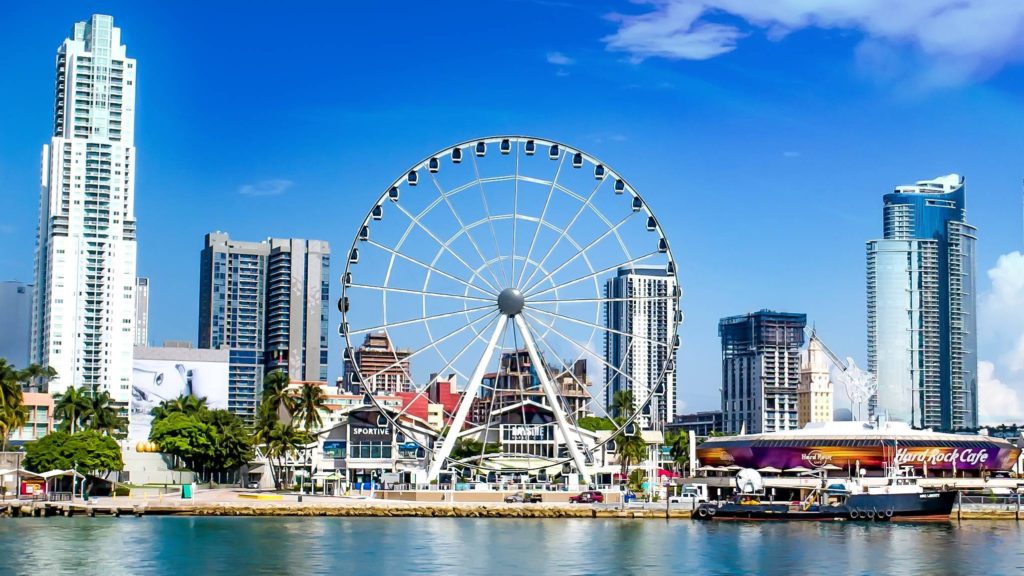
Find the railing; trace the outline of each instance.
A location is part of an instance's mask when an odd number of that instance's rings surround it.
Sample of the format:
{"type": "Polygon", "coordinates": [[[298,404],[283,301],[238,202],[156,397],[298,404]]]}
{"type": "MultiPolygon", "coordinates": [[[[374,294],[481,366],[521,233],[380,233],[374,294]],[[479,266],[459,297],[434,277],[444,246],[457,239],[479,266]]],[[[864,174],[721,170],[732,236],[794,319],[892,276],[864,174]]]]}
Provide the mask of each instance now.
{"type": "Polygon", "coordinates": [[[965,493],[960,495],[959,503],[963,510],[988,511],[1020,511],[1024,502],[1021,494],[1001,495],[985,495],[967,494],[965,493]]]}

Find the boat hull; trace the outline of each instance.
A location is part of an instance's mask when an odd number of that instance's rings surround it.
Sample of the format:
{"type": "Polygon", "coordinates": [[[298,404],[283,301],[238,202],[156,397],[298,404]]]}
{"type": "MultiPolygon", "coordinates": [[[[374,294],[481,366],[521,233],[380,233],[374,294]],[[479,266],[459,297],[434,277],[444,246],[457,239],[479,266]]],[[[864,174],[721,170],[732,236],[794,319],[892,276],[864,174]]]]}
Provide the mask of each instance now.
{"type": "Polygon", "coordinates": [[[705,503],[695,511],[694,517],[703,520],[770,520],[851,521],[948,520],[956,499],[955,491],[903,494],[863,494],[851,495],[844,504],[835,506],[813,506],[807,509],[801,509],[785,504],[744,504],[729,502],[721,504],[705,503]]]}

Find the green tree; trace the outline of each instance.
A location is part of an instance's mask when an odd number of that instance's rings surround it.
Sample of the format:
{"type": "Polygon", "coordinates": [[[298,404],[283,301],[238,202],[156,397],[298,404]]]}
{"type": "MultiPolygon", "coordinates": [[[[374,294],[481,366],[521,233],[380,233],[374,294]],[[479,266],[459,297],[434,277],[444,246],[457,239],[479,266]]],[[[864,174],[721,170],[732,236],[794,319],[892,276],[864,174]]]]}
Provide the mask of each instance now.
{"type": "Polygon", "coordinates": [[[65,392],[54,395],[54,417],[61,420],[58,430],[69,431],[74,434],[81,425],[83,420],[91,405],[88,390],[84,386],[80,388],[69,387],[65,392]]]}
{"type": "Polygon", "coordinates": [[[104,391],[91,395],[88,399],[88,407],[83,415],[83,424],[86,429],[96,431],[117,438],[123,438],[127,431],[127,419],[121,417],[118,409],[114,405],[113,400],[108,391],[104,391]]]}
{"type": "Polygon", "coordinates": [[[239,417],[225,410],[209,410],[204,407],[199,413],[170,412],[153,424],[149,439],[159,445],[161,451],[179,458],[187,468],[202,476],[236,469],[252,459],[251,441],[243,423],[239,417]]]}
{"type": "Polygon", "coordinates": [[[276,463],[276,470],[272,464],[271,471],[274,477],[275,487],[280,490],[281,482],[280,473],[289,457],[295,457],[313,440],[307,432],[296,427],[292,423],[284,424],[278,420],[268,432],[264,446],[264,454],[269,462],[276,463]]]}
{"type": "Polygon", "coordinates": [[[279,413],[282,408],[286,411],[289,416],[295,412],[295,398],[288,388],[290,384],[290,379],[287,373],[282,370],[276,370],[271,372],[264,377],[262,398],[263,402],[270,402],[274,410],[279,413]]]}
{"type": "Polygon", "coordinates": [[[192,396],[182,395],[174,399],[165,400],[151,410],[154,424],[172,413],[179,413],[191,416],[197,416],[209,409],[208,408],[206,397],[199,398],[192,396]]]}
{"type": "Polygon", "coordinates": [[[214,448],[210,458],[205,464],[207,472],[224,472],[236,469],[250,462],[253,457],[251,438],[241,418],[226,410],[219,409],[206,411],[201,417],[210,428],[213,434],[213,444],[214,448]]]}
{"type": "Polygon", "coordinates": [[[670,455],[676,468],[676,472],[681,472],[689,461],[689,434],[684,430],[675,433],[671,432],[667,433],[665,439],[670,448],[670,455]]]}
{"type": "Polygon", "coordinates": [[[26,469],[36,472],[43,472],[51,470],[59,470],[74,469],[82,473],[98,473],[123,470],[123,462],[120,448],[114,439],[95,431],[83,431],[72,434],[65,432],[57,431],[37,440],[26,443],[24,463],[26,469]]]}
{"type": "Polygon", "coordinates": [[[313,432],[319,430],[323,423],[320,411],[326,409],[326,396],[322,387],[314,383],[304,382],[294,398],[295,417],[302,423],[304,429],[309,432],[313,432]]]}
{"type": "Polygon", "coordinates": [[[591,431],[607,431],[616,430],[617,426],[615,422],[608,418],[593,416],[587,416],[578,419],[577,423],[579,427],[591,431]]]}
{"type": "Polygon", "coordinates": [[[21,382],[21,375],[15,368],[4,359],[0,358],[0,430],[1,450],[6,450],[9,437],[12,432],[24,425],[27,415],[22,404],[23,398],[21,382]]]}
{"type": "Polygon", "coordinates": [[[624,389],[626,390],[620,390],[614,393],[611,407],[611,412],[614,417],[621,419],[628,419],[634,414],[634,396],[632,390],[624,389]]]}

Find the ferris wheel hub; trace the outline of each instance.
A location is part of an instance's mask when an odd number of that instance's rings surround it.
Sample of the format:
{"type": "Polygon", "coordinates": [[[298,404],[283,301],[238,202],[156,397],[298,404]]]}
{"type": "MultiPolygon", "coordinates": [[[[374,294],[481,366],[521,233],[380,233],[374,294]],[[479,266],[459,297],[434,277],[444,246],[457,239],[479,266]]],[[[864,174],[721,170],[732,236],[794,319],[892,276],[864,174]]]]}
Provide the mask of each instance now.
{"type": "Polygon", "coordinates": [[[497,301],[498,307],[501,313],[509,317],[513,317],[522,312],[525,304],[525,297],[519,289],[513,288],[505,288],[499,295],[497,301]]]}

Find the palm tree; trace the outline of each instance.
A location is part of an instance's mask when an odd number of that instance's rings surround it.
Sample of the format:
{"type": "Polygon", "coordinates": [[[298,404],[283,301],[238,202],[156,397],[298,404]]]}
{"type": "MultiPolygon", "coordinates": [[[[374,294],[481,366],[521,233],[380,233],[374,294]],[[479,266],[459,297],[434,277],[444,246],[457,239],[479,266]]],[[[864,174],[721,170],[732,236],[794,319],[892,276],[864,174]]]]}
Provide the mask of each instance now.
{"type": "Polygon", "coordinates": [[[307,432],[319,430],[323,423],[320,411],[326,409],[326,396],[322,387],[314,383],[305,382],[293,398],[295,413],[295,417],[298,418],[307,432]]]}
{"type": "Polygon", "coordinates": [[[27,423],[28,417],[28,412],[25,406],[20,404],[14,405],[0,406],[0,439],[3,439],[0,443],[0,451],[7,451],[9,438],[12,432],[22,427],[27,423]]]}
{"type": "Polygon", "coordinates": [[[88,399],[88,408],[83,414],[84,423],[87,429],[97,431],[113,437],[124,433],[127,427],[125,419],[121,417],[119,411],[113,404],[113,400],[108,391],[102,391],[88,399]]]}
{"type": "Polygon", "coordinates": [[[689,436],[687,431],[683,430],[673,434],[666,434],[666,439],[667,443],[670,447],[670,455],[675,463],[676,471],[681,473],[681,469],[685,466],[689,459],[689,436]]]}
{"type": "Polygon", "coordinates": [[[647,445],[641,434],[640,430],[636,429],[633,434],[626,434],[624,429],[616,438],[618,457],[620,464],[622,477],[626,477],[629,467],[644,461],[648,455],[647,445]]]}
{"type": "Polygon", "coordinates": [[[28,367],[18,373],[19,379],[26,388],[31,390],[34,389],[40,391],[45,390],[47,383],[57,376],[57,371],[53,368],[49,366],[43,366],[36,364],[30,364],[28,367]]]}
{"type": "Polygon", "coordinates": [[[69,387],[65,392],[54,395],[54,416],[62,421],[60,426],[62,430],[69,430],[73,435],[76,431],[76,428],[80,425],[83,418],[90,408],[91,404],[87,389],[84,386],[80,388],[69,387]]]}
{"type": "Polygon", "coordinates": [[[292,423],[284,424],[278,421],[266,432],[265,455],[270,463],[277,462],[276,473],[273,464],[271,470],[274,477],[275,487],[280,490],[281,486],[280,472],[288,458],[296,455],[310,443],[310,437],[307,432],[296,427],[292,423]]]}
{"type": "Polygon", "coordinates": [[[206,397],[198,397],[183,395],[176,398],[163,401],[151,410],[151,413],[154,417],[153,424],[159,421],[174,413],[181,413],[190,416],[196,416],[209,409],[206,397]]]}
{"type": "Polygon", "coordinates": [[[279,412],[282,407],[290,417],[295,412],[295,406],[294,397],[288,390],[290,379],[287,373],[282,370],[275,370],[265,376],[263,382],[263,392],[262,397],[263,401],[270,401],[274,410],[279,412]]]}
{"type": "Polygon", "coordinates": [[[634,398],[632,390],[625,389],[617,391],[613,396],[611,407],[612,415],[618,418],[627,419],[633,415],[634,411],[634,398]]]}

